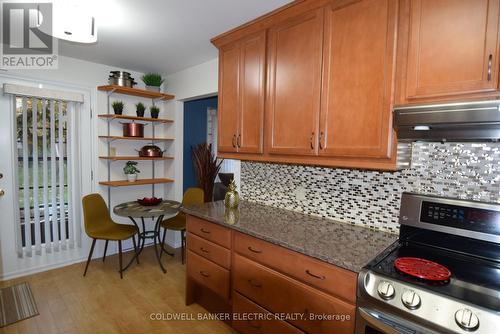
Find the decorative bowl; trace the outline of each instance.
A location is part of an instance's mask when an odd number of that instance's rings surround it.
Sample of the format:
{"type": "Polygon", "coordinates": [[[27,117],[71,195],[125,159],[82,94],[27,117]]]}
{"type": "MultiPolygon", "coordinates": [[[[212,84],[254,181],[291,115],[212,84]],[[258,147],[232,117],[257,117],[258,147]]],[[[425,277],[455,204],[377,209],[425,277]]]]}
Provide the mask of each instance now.
{"type": "Polygon", "coordinates": [[[152,197],[152,198],[145,197],[142,199],[138,199],[137,201],[140,205],[147,206],[153,206],[157,205],[161,203],[163,199],[161,198],[152,197]]]}

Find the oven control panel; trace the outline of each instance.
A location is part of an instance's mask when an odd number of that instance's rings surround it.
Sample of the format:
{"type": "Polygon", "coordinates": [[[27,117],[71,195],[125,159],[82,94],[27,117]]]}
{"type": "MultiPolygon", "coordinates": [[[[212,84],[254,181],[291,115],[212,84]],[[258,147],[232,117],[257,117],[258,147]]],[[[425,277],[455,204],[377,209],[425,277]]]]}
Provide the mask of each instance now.
{"type": "Polygon", "coordinates": [[[466,333],[489,334],[497,332],[500,320],[500,316],[491,311],[468,304],[421,288],[416,286],[389,279],[380,275],[365,271],[360,273],[360,282],[364,286],[360,288],[362,296],[367,294],[370,298],[374,298],[377,304],[381,304],[380,309],[391,316],[390,311],[396,309],[407,313],[445,329],[443,332],[456,333],[462,334],[466,333]]]}

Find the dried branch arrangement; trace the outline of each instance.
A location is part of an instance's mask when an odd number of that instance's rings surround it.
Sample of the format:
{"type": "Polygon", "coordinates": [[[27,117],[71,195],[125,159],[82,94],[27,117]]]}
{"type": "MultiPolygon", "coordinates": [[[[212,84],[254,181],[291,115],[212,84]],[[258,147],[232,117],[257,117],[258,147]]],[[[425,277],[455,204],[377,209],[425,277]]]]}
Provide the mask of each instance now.
{"type": "Polygon", "coordinates": [[[217,161],[217,159],[212,152],[212,146],[206,143],[202,143],[192,148],[193,162],[196,174],[197,181],[200,188],[204,190],[204,202],[211,202],[213,198],[214,183],[217,175],[221,167],[223,160],[217,161]]]}

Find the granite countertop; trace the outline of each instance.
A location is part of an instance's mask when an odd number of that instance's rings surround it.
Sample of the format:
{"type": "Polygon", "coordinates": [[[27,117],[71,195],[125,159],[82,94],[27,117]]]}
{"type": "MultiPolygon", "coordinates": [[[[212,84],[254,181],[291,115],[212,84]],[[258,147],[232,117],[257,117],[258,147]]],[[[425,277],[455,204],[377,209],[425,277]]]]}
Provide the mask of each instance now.
{"type": "Polygon", "coordinates": [[[238,209],[226,210],[223,201],[202,204],[183,207],[183,212],[241,232],[324,261],[351,271],[357,272],[377,255],[398,239],[397,235],[339,222],[329,219],[317,217],[246,201],[241,201],[238,209]]]}

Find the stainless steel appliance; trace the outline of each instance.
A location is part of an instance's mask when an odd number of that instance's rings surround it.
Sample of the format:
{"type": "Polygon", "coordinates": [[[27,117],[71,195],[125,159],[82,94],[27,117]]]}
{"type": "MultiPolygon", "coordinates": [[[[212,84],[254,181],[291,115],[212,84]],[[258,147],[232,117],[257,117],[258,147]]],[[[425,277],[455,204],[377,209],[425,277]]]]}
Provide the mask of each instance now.
{"type": "Polygon", "coordinates": [[[356,334],[430,334],[440,333],[451,334],[466,333],[491,334],[500,332],[500,204],[488,203],[404,193],[402,197],[399,221],[401,225],[399,240],[379,255],[363,269],[358,278],[358,304],[356,322],[356,334]],[[404,271],[394,265],[403,260],[417,260],[417,266],[404,271]],[[447,269],[451,276],[436,277],[436,271],[439,267],[447,269]],[[430,262],[431,266],[422,265],[422,262],[430,262]]]}
{"type": "Polygon", "coordinates": [[[493,100],[489,101],[482,101],[412,106],[394,107],[394,127],[397,132],[398,137],[398,141],[496,141],[500,140],[500,100],[493,100]]]}

